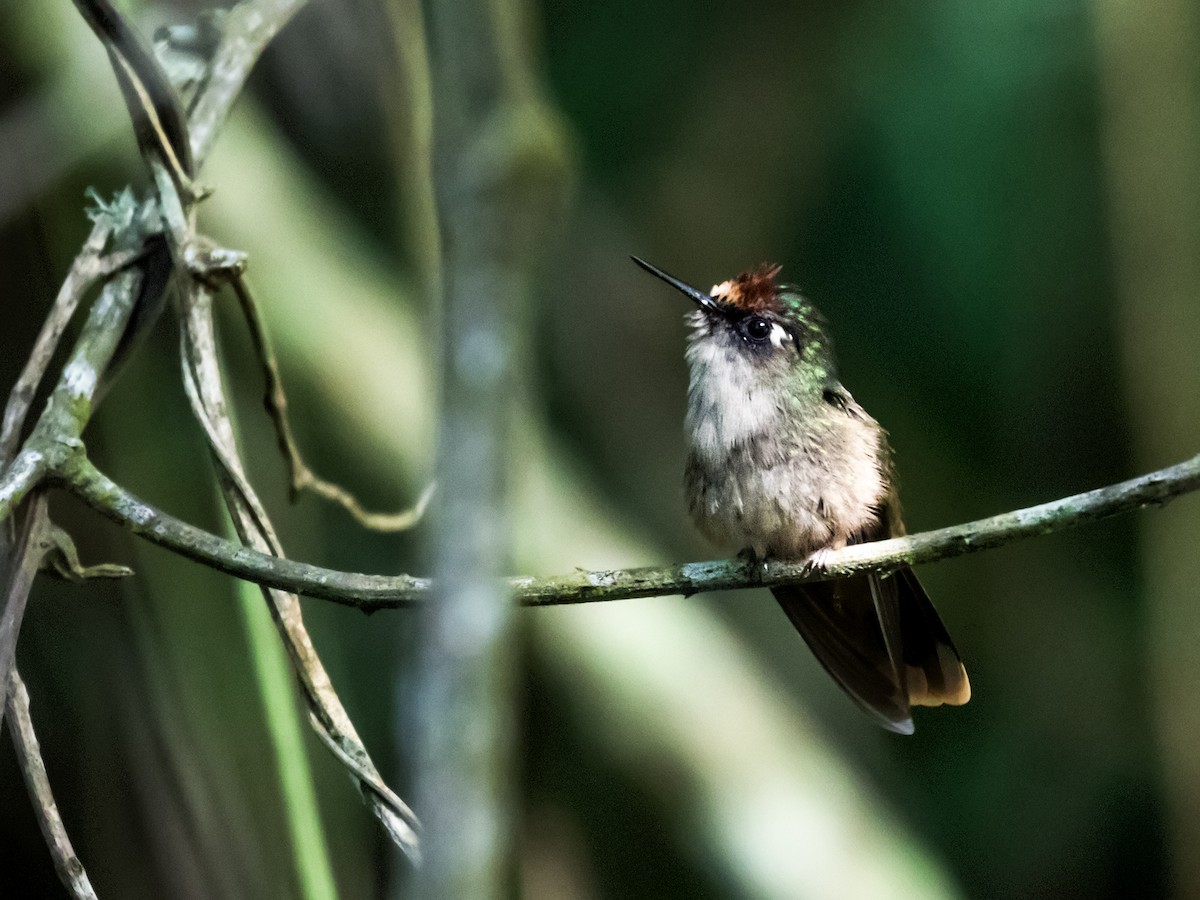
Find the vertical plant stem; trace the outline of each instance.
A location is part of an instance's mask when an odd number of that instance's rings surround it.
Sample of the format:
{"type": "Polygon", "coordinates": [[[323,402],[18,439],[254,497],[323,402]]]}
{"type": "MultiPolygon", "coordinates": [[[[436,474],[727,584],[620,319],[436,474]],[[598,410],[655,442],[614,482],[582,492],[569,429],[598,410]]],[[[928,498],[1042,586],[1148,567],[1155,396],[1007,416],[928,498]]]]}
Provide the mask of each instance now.
{"type": "Polygon", "coordinates": [[[430,11],[438,209],[443,247],[443,388],[439,442],[438,480],[443,489],[435,533],[435,569],[441,586],[436,601],[425,608],[418,708],[424,736],[419,774],[429,860],[416,879],[421,898],[488,898],[507,895],[510,878],[511,789],[513,782],[513,682],[515,643],[512,600],[498,579],[511,557],[507,472],[515,401],[523,383],[515,337],[537,248],[544,238],[547,215],[563,194],[562,136],[531,88],[529,56],[511,4],[486,0],[434,4],[430,11]]]}
{"type": "Polygon", "coordinates": [[[311,767],[296,703],[294,682],[269,609],[263,602],[261,590],[249,582],[238,581],[237,590],[256,678],[256,684],[265,714],[267,730],[271,738],[271,750],[278,770],[287,823],[301,896],[309,900],[327,900],[338,897],[313,783],[311,767]]]}
{"type": "Polygon", "coordinates": [[[435,569],[441,584],[437,599],[423,611],[419,710],[422,733],[419,792],[427,839],[427,861],[416,878],[422,898],[485,898],[501,896],[507,877],[510,789],[512,778],[513,607],[499,577],[509,557],[507,499],[503,472],[510,417],[505,388],[512,380],[511,320],[518,288],[483,251],[463,209],[449,209],[442,198],[445,212],[443,405],[439,436],[438,480],[445,487],[435,529],[435,569]]]}

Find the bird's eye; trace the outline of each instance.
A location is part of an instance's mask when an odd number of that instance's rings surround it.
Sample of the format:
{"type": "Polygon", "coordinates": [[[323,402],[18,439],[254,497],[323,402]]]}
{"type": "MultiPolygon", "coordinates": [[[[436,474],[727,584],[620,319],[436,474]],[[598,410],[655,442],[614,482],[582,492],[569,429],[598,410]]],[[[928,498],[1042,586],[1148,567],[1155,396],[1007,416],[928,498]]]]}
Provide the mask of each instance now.
{"type": "Polygon", "coordinates": [[[770,337],[772,330],[772,324],[765,319],[759,316],[751,316],[745,320],[742,327],[742,331],[748,339],[757,342],[764,342],[770,337]]]}

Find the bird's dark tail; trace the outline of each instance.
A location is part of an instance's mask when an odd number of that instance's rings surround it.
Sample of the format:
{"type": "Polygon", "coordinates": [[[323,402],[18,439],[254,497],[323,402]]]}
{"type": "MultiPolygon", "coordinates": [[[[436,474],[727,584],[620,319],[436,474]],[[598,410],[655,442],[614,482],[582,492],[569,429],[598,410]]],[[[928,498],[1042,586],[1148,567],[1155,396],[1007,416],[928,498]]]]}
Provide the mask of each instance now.
{"type": "Polygon", "coordinates": [[[907,566],[883,578],[872,572],[836,580],[773,588],[773,594],[827,672],[872,717],[887,729],[906,734],[913,733],[911,706],[962,705],[970,699],[970,685],[962,661],[934,607],[913,572],[907,566]]]}

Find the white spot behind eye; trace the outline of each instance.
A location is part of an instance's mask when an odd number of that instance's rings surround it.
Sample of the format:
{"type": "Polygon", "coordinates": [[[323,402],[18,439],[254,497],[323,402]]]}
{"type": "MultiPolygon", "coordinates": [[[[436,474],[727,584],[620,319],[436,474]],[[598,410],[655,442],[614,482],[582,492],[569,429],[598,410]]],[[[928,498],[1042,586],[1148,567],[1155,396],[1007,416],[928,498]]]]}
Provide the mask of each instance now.
{"type": "Polygon", "coordinates": [[[782,326],[777,323],[773,323],[770,335],[770,341],[776,348],[780,348],[784,341],[791,340],[791,335],[782,326]]]}

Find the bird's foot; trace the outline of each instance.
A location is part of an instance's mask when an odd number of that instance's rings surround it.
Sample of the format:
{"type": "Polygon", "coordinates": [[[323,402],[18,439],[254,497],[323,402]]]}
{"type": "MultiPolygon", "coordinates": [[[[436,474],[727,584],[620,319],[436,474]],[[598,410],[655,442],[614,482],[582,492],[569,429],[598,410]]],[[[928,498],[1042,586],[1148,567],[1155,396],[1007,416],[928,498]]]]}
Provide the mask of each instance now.
{"type": "Polygon", "coordinates": [[[760,574],[765,574],[768,570],[770,558],[768,555],[760,556],[753,547],[747,547],[738,552],[737,557],[746,563],[749,569],[757,568],[760,574]]]}
{"type": "Polygon", "coordinates": [[[820,575],[826,572],[829,562],[829,558],[834,548],[828,547],[824,547],[815,551],[806,558],[802,564],[802,568],[805,575],[820,575]]]}

